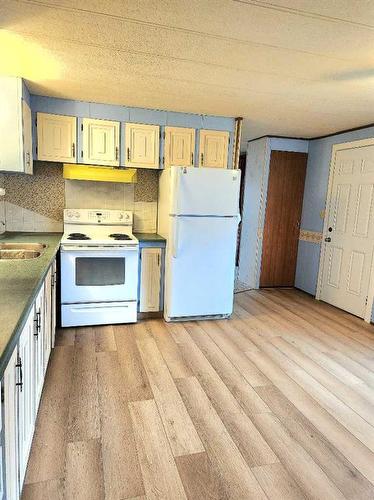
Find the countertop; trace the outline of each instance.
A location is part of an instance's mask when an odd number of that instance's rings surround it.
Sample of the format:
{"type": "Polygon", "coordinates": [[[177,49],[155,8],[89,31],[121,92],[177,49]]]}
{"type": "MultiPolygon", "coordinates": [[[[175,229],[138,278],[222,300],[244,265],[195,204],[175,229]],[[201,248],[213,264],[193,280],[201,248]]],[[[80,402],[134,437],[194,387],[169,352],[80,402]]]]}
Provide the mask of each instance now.
{"type": "Polygon", "coordinates": [[[156,233],[138,233],[134,232],[134,236],[140,241],[138,242],[166,242],[166,239],[156,233]]]}
{"type": "Polygon", "coordinates": [[[0,243],[13,243],[17,242],[28,243],[36,242],[46,244],[46,248],[40,257],[27,260],[0,260],[0,373],[1,377],[17,342],[35,297],[59,248],[60,241],[62,234],[58,233],[38,233],[6,232],[0,236],[0,243]]]}

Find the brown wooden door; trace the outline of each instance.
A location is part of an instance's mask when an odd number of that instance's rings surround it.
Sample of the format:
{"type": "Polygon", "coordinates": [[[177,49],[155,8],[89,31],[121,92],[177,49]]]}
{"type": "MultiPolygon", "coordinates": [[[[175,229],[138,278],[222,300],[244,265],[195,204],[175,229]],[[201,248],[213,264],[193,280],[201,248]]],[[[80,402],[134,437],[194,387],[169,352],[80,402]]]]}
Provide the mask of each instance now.
{"type": "Polygon", "coordinates": [[[260,287],[293,286],[295,277],[297,253],[306,169],[307,154],[294,152],[272,151],[270,161],[267,201],[263,239],[260,287]]]}

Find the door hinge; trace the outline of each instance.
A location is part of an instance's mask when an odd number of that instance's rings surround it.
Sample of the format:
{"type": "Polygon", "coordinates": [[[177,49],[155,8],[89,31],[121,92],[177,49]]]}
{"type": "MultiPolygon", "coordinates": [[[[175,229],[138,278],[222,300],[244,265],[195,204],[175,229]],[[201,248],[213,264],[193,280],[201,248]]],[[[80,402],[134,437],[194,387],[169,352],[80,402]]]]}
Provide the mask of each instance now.
{"type": "Polygon", "coordinates": [[[81,150],[81,156],[83,159],[83,150],[81,150]]]}
{"type": "Polygon", "coordinates": [[[81,125],[81,131],[83,131],[83,122],[81,125]]]}
{"type": "Polygon", "coordinates": [[[35,126],[37,126],[37,117],[35,117],[35,126]]]}
{"type": "Polygon", "coordinates": [[[36,151],[36,155],[38,155],[38,149],[37,145],[35,149],[36,151]]]}
{"type": "Polygon", "coordinates": [[[368,296],[367,296],[365,301],[365,305],[369,304],[368,303],[368,296]]]}
{"type": "Polygon", "coordinates": [[[164,131],[162,135],[162,136],[165,141],[166,136],[166,132],[164,131]]]}
{"type": "Polygon", "coordinates": [[[162,164],[165,165],[165,157],[163,156],[162,160],[162,164]]]}
{"type": "Polygon", "coordinates": [[[1,389],[1,403],[4,403],[5,395],[4,386],[2,386],[1,389]]]}

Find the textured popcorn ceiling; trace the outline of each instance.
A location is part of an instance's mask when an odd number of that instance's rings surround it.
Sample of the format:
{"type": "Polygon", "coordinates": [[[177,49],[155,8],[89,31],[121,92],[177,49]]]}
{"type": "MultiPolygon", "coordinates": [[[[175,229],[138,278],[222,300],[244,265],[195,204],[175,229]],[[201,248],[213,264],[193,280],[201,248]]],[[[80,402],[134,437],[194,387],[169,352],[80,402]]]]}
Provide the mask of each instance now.
{"type": "Polygon", "coordinates": [[[60,97],[181,111],[245,117],[243,140],[266,134],[312,137],[373,122],[374,86],[374,2],[360,0],[271,0],[113,0],[109,1],[89,0],[1,0],[0,5],[0,73],[16,74],[27,78],[32,93],[60,97]]]}

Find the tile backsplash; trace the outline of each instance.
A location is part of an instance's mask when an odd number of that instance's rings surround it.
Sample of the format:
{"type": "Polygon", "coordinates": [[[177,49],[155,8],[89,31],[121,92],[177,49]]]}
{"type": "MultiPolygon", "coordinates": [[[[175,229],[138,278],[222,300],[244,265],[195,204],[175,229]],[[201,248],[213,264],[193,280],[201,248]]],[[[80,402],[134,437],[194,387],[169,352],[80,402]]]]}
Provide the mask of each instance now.
{"type": "Polygon", "coordinates": [[[4,187],[6,191],[4,199],[0,198],[0,234],[5,226],[7,231],[62,231],[63,225],[63,208],[101,208],[130,210],[134,212],[134,231],[141,232],[155,232],[157,219],[158,171],[138,170],[138,184],[133,184],[70,180],[64,180],[62,174],[62,164],[36,161],[34,166],[34,175],[14,174],[0,174],[0,187],[4,187]]]}
{"type": "Polygon", "coordinates": [[[89,208],[112,209],[120,209],[133,210],[134,202],[134,184],[115,183],[111,183],[92,181],[65,180],[65,204],[66,208],[89,208]]]}

